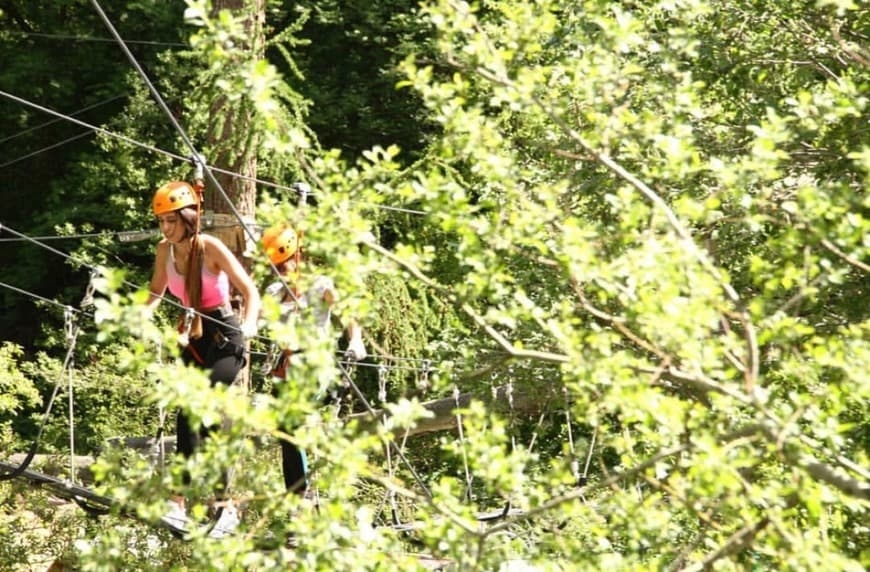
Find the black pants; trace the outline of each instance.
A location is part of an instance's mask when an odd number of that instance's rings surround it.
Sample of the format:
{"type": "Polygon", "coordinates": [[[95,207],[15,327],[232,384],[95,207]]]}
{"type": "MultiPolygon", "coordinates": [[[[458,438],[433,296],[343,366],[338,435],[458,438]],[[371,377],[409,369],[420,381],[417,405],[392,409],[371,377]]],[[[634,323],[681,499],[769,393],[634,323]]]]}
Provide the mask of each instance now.
{"type": "MultiPolygon", "coordinates": [[[[182,355],[185,364],[195,364],[210,371],[211,386],[214,387],[218,384],[231,384],[246,363],[243,352],[244,348],[244,340],[241,334],[238,319],[230,309],[209,312],[202,319],[203,336],[191,342],[182,355]]],[[[201,426],[195,429],[191,425],[190,421],[184,411],[179,411],[177,417],[176,433],[177,441],[177,450],[187,458],[191,457],[211,432],[219,430],[220,426],[201,426]]],[[[189,485],[192,479],[186,470],[182,477],[184,485],[189,485]]],[[[228,483],[228,475],[224,474],[221,490],[226,490],[228,483]]]]}
{"type": "MultiPolygon", "coordinates": [[[[308,469],[306,453],[293,442],[283,438],[279,440],[281,452],[282,471],[285,488],[288,492],[304,495],[308,488],[308,469]]],[[[297,350],[292,352],[284,352],[272,374],[276,378],[276,382],[273,386],[273,395],[278,397],[280,384],[289,382],[290,374],[293,370],[290,360],[292,355],[301,353],[297,350]]],[[[292,428],[283,424],[279,429],[286,434],[292,434],[292,428]]]]}
{"type": "MultiPolygon", "coordinates": [[[[282,459],[282,471],[286,491],[302,495],[307,491],[308,485],[308,475],[307,458],[304,452],[293,443],[281,438],[280,443],[282,459]]],[[[287,432],[287,428],[282,428],[282,431],[287,432]]]]}

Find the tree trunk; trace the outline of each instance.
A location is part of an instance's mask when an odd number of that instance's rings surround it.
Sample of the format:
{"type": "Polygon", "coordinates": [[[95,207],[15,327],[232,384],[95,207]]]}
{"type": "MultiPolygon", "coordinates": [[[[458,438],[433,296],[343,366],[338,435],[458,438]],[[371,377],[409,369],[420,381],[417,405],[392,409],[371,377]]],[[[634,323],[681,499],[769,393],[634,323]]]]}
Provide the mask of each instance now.
{"type": "MultiPolygon", "coordinates": [[[[250,238],[231,207],[230,202],[250,229],[254,221],[256,198],[257,155],[258,139],[257,132],[252,125],[253,118],[250,106],[245,101],[233,105],[224,95],[217,95],[210,107],[208,147],[215,153],[215,157],[206,157],[206,162],[231,173],[238,173],[241,177],[223,173],[213,173],[227,197],[214,188],[206,187],[203,205],[205,211],[204,230],[218,238],[231,250],[247,271],[251,270],[252,262],[244,257],[245,251],[256,251],[256,245],[250,243],[250,238]]],[[[237,14],[244,10],[249,10],[245,22],[249,43],[238,48],[249,51],[252,59],[264,58],[265,42],[264,30],[265,16],[265,0],[214,0],[212,12],[216,15],[223,9],[237,14]]],[[[239,374],[236,381],[250,388],[250,369],[249,364],[239,374]]],[[[238,292],[233,292],[233,305],[239,314],[245,312],[238,292]]]]}
{"type": "MultiPolygon", "coordinates": [[[[256,196],[257,156],[258,136],[252,126],[253,119],[250,108],[245,102],[233,105],[222,95],[217,95],[210,108],[208,148],[217,154],[213,157],[206,158],[208,163],[227,171],[241,175],[240,177],[224,173],[215,173],[215,177],[231,202],[248,224],[253,222],[255,212],[256,196]]],[[[204,210],[214,216],[210,233],[222,240],[248,269],[250,265],[242,258],[248,239],[227,201],[217,189],[207,188],[204,200],[204,210]]],[[[260,59],[264,57],[265,38],[263,29],[265,21],[265,0],[214,0],[213,8],[215,15],[222,10],[229,10],[236,13],[246,8],[251,10],[246,21],[249,44],[240,48],[249,51],[253,59],[260,59]]]]}

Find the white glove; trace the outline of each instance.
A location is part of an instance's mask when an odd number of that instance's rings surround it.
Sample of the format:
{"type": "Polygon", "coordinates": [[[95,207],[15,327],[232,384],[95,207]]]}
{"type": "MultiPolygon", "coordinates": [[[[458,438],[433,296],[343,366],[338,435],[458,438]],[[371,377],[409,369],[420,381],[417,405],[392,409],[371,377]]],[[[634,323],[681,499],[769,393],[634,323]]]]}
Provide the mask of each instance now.
{"type": "Polygon", "coordinates": [[[241,326],[241,331],[242,335],[245,340],[249,340],[257,336],[257,325],[254,323],[244,322],[241,326]]]}
{"type": "Polygon", "coordinates": [[[361,361],[367,357],[367,352],[361,337],[354,337],[349,343],[345,353],[346,358],[351,361],[361,361]]]}

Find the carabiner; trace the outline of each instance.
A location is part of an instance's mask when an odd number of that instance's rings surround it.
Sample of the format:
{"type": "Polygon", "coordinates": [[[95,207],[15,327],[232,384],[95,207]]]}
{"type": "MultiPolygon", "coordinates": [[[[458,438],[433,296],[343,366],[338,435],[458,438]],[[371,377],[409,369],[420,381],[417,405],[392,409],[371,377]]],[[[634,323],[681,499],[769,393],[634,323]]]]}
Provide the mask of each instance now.
{"type": "Polygon", "coordinates": [[[193,322],[195,316],[195,312],[193,308],[186,308],[186,310],[181,332],[178,339],[179,343],[182,347],[187,347],[190,342],[190,334],[193,322]]]}

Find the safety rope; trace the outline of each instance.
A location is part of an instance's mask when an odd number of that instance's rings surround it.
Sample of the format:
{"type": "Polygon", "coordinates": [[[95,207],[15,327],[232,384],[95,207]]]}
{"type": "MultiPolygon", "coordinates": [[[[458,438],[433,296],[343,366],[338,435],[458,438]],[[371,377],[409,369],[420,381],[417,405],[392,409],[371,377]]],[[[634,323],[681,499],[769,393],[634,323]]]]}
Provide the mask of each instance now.
{"type": "Polygon", "coordinates": [[[538,433],[543,424],[544,419],[548,412],[549,404],[549,400],[544,406],[534,429],[527,449],[527,453],[531,453],[538,437],[538,433]]]}
{"type": "MultiPolygon", "coordinates": [[[[69,427],[70,457],[70,480],[76,483],[75,448],[75,434],[74,411],[74,395],[73,372],[74,364],[73,359],[70,359],[68,371],[68,405],[69,427]]],[[[73,314],[70,308],[66,308],[64,315],[64,327],[66,343],[69,345],[73,343],[73,314]]]]}
{"type": "MultiPolygon", "coordinates": [[[[351,388],[366,410],[371,415],[375,418],[379,417],[369,401],[352,378],[345,367],[336,362],[343,379],[351,388]]],[[[389,440],[389,444],[393,447],[395,451],[413,477],[415,481],[429,499],[434,497],[404,453],[393,440],[389,440]]]]}
{"type": "MultiPolygon", "coordinates": [[[[167,415],[167,409],[161,400],[159,404],[158,413],[158,428],[156,438],[158,449],[158,459],[159,471],[161,478],[165,476],[166,470],[166,450],[164,441],[165,427],[167,415]]],[[[163,369],[163,349],[161,344],[156,344],[157,359],[158,369],[163,369]]]]}
{"type": "Polygon", "coordinates": [[[562,389],[564,397],[566,424],[570,455],[570,469],[575,481],[579,485],[580,480],[579,465],[576,454],[571,422],[570,411],[570,404],[568,398],[568,393],[567,388],[563,387],[562,389]]]}
{"type": "Polygon", "coordinates": [[[473,477],[470,471],[467,455],[462,418],[459,401],[460,393],[457,385],[454,384],[453,395],[455,406],[458,433],[459,436],[465,475],[466,488],[464,496],[465,502],[469,503],[472,501],[473,483],[473,477]]]}
{"type": "MultiPolygon", "coordinates": [[[[65,120],[86,128],[94,132],[113,138],[154,153],[163,155],[178,161],[187,163],[191,162],[191,157],[182,155],[161,149],[120,134],[115,133],[103,128],[74,118],[7,92],[0,89],[0,96],[15,102],[32,108],[57,118],[65,120]]],[[[299,192],[293,185],[288,186],[246,175],[229,170],[210,165],[203,165],[207,170],[254,183],[258,185],[272,188],[279,190],[299,192]]],[[[376,203],[364,203],[366,207],[382,210],[424,216],[430,214],[425,211],[376,203]]],[[[70,141],[65,141],[59,144],[53,145],[49,148],[53,148],[70,141]]],[[[9,164],[16,162],[23,158],[18,158],[9,164]]],[[[76,138],[85,135],[80,133],[76,138]]]]}
{"type": "MultiPolygon", "coordinates": [[[[81,326],[78,320],[69,319],[69,329],[66,333],[67,351],[57,380],[55,384],[36,434],[24,459],[17,468],[7,473],[0,472],[0,481],[10,480],[20,476],[27,470],[34,458],[41,438],[47,424],[52,408],[64,381],[66,373],[71,366],[78,336],[81,330],[81,326]]],[[[93,291],[89,286],[85,296],[82,300],[81,305],[89,305],[93,302],[92,295],[93,291]]],[[[70,307],[64,316],[71,316],[75,310],[70,307]]],[[[70,390],[72,393],[72,381],[70,377],[70,390]]],[[[71,441],[73,436],[71,430],[71,441]]]]}
{"type": "Polygon", "coordinates": [[[578,486],[585,486],[588,481],[588,472],[596,441],[598,430],[597,424],[593,429],[593,433],[591,438],[586,460],[582,476],[578,480],[578,486]]]}
{"type": "MultiPolygon", "coordinates": [[[[382,419],[386,423],[388,415],[386,407],[387,403],[386,378],[388,370],[385,365],[381,365],[378,369],[378,398],[383,412],[382,419]]],[[[396,495],[394,490],[388,488],[375,514],[375,519],[380,513],[384,504],[388,501],[390,505],[391,520],[394,525],[401,525],[396,502],[396,495]]],[[[387,441],[384,445],[388,474],[391,480],[395,479],[395,471],[391,451],[391,447],[387,441]]],[[[404,441],[402,447],[404,447],[404,441]]]]}
{"type": "MultiPolygon", "coordinates": [[[[506,388],[506,393],[508,402],[509,410],[508,433],[509,431],[511,450],[511,454],[516,453],[516,438],[514,424],[515,411],[514,407],[513,386],[512,378],[509,378],[506,388]]],[[[509,496],[506,500],[502,515],[503,517],[508,515],[511,511],[512,503],[509,496]]]]}

